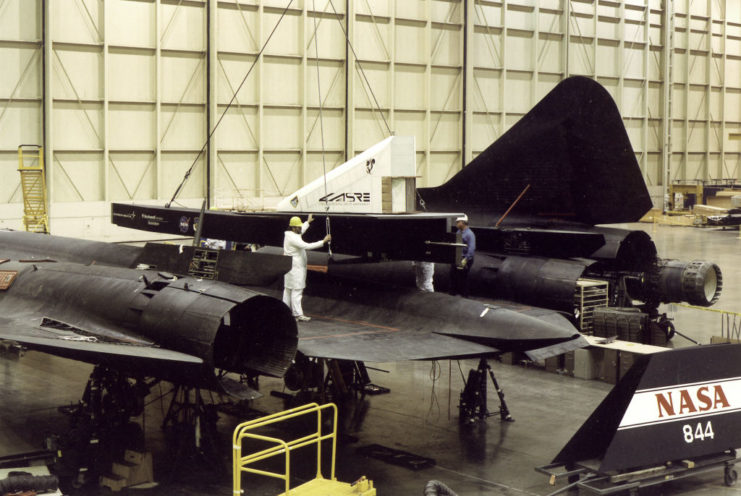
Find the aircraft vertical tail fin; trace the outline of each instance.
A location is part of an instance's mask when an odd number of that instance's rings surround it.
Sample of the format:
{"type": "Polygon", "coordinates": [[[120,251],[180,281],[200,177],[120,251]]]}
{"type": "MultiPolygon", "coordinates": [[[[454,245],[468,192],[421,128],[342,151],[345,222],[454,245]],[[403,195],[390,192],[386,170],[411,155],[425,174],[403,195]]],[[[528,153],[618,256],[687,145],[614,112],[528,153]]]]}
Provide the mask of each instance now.
{"type": "Polygon", "coordinates": [[[640,357],[555,458],[552,462],[567,465],[590,460],[600,460],[599,472],[629,469],[718,453],[741,446],[741,367],[741,344],[720,344],[671,350],[640,357]]]}
{"type": "Polygon", "coordinates": [[[599,83],[584,77],[571,77],[561,82],[516,124],[452,178],[441,186],[418,190],[430,211],[466,211],[477,225],[493,224],[529,184],[528,190],[507,219],[515,223],[519,217],[532,223],[533,219],[558,220],[595,224],[637,221],[652,206],[649,195],[619,111],[610,95],[599,83]]]}

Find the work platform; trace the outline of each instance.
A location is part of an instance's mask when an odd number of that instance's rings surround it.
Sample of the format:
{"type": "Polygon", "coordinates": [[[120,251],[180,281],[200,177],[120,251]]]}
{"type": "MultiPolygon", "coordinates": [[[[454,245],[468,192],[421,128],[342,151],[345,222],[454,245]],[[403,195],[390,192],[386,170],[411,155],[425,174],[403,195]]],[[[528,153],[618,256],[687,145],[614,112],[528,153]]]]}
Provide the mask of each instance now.
{"type": "MultiPolygon", "coordinates": [[[[243,491],[243,474],[253,474],[283,480],[285,491],[278,496],[377,496],[372,482],[363,476],[352,484],[338,481],[335,477],[335,466],[337,447],[338,410],[335,404],[331,403],[320,405],[311,403],[302,406],[242,423],[235,428],[233,436],[233,494],[238,495],[243,491]],[[293,450],[315,446],[316,452],[316,476],[311,480],[291,489],[291,464],[293,450]],[[289,441],[265,435],[266,428],[280,423],[282,428],[292,420],[315,420],[316,430],[308,434],[289,441]],[[257,468],[257,465],[271,458],[283,458],[285,463],[283,472],[275,472],[265,467],[257,468]],[[322,468],[323,442],[331,446],[331,458],[329,470],[329,478],[324,478],[322,468]],[[244,455],[248,445],[263,447],[244,455]],[[331,422],[331,430],[323,428],[326,422],[331,422]]],[[[305,453],[301,459],[306,464],[305,453]]]]}
{"type": "Polygon", "coordinates": [[[277,496],[324,496],[328,495],[337,496],[375,496],[376,492],[372,485],[368,486],[368,481],[360,481],[356,484],[352,484],[337,481],[322,479],[314,479],[277,496]]]}

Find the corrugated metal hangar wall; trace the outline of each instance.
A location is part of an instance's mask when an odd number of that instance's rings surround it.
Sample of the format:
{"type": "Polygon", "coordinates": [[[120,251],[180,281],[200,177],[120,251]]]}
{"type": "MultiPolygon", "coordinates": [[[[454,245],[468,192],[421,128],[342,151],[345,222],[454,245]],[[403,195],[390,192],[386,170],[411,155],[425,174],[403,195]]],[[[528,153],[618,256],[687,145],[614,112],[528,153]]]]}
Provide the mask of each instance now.
{"type": "Polygon", "coordinates": [[[541,0],[293,0],[262,54],[258,55],[290,1],[120,0],[0,0],[0,217],[2,226],[21,227],[21,199],[16,148],[25,142],[45,145],[53,233],[99,237],[109,235],[107,201],[168,201],[235,93],[236,97],[178,199],[181,204],[198,205],[207,194],[212,205],[264,207],[389,134],[416,136],[420,186],[441,184],[512,125],[563,77],[580,74],[595,78],[609,90],[619,106],[645,178],[659,204],[667,180],[741,178],[741,141],[729,141],[729,132],[741,129],[741,0],[541,0]],[[255,60],[255,67],[238,92],[241,81],[255,60]],[[348,31],[354,52],[346,46],[344,31],[348,31]]]}

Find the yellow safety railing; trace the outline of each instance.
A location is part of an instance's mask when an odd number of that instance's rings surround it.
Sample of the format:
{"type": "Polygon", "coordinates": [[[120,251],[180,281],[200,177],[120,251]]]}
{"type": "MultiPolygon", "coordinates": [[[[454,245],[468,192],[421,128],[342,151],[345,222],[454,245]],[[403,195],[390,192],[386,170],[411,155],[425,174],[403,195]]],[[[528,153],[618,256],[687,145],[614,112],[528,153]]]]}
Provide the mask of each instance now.
{"type": "Polygon", "coordinates": [[[331,439],[332,447],[330,480],[335,480],[336,437],[337,429],[337,407],[332,403],[321,405],[312,403],[240,424],[235,428],[233,436],[233,495],[242,495],[241,480],[244,472],[285,480],[285,496],[290,495],[290,451],[316,443],[317,470],[316,475],[317,480],[323,478],[321,466],[322,442],[331,439]],[[316,413],[316,432],[290,441],[286,441],[249,432],[256,429],[302,416],[312,414],[316,413]],[[248,467],[248,465],[282,454],[285,458],[285,473],[279,473],[248,467]],[[262,441],[273,444],[271,447],[243,456],[243,444],[246,440],[262,441]],[[333,427],[331,433],[322,434],[322,413],[330,408],[333,413],[333,427]]]}
{"type": "Polygon", "coordinates": [[[721,318],[721,338],[729,340],[727,342],[741,341],[741,313],[715,308],[702,307],[686,304],[679,304],[676,306],[684,308],[719,314],[721,318]]]}

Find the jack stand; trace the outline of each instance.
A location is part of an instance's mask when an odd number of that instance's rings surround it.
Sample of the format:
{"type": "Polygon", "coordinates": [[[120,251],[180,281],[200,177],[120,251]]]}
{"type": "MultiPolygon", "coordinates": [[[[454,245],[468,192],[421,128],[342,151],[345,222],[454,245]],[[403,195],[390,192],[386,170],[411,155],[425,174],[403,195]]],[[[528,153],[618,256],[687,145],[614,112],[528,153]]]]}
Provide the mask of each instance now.
{"type": "Polygon", "coordinates": [[[218,419],[218,414],[215,406],[206,404],[202,398],[200,389],[181,385],[175,385],[172,399],[162,425],[163,429],[168,429],[173,436],[175,466],[188,459],[195,459],[199,466],[205,464],[216,470],[223,470],[221,462],[222,454],[219,449],[220,443],[216,426],[218,419]]]}
{"type": "Polygon", "coordinates": [[[143,380],[131,378],[114,370],[98,365],[93,370],[87,383],[82,399],[76,407],[64,409],[66,413],[74,414],[74,420],[80,420],[87,424],[103,428],[116,427],[128,422],[129,418],[140,415],[144,409],[144,400],[150,389],[143,380]]]}
{"type": "Polygon", "coordinates": [[[459,408],[460,414],[460,421],[464,423],[471,423],[477,420],[483,420],[494,415],[487,409],[487,392],[486,375],[488,374],[494,386],[500,401],[499,414],[501,420],[510,422],[514,421],[505,402],[503,390],[500,387],[491,367],[486,359],[482,358],[479,362],[477,369],[471,369],[464,389],[460,396],[459,408]]]}
{"type": "Polygon", "coordinates": [[[382,394],[390,392],[390,389],[372,384],[366,368],[362,361],[339,360],[327,360],[327,374],[325,378],[324,389],[332,394],[334,399],[339,399],[353,395],[363,397],[367,394],[382,394]]]}
{"type": "MultiPolygon", "coordinates": [[[[166,415],[163,420],[162,428],[172,427],[183,424],[193,425],[194,426],[200,422],[196,419],[205,411],[205,405],[200,393],[200,389],[179,385],[174,385],[173,397],[168,408],[166,415]]],[[[200,438],[200,433],[195,433],[196,438],[200,438]]]]}
{"type": "Polygon", "coordinates": [[[363,361],[354,361],[353,387],[361,393],[361,397],[367,395],[365,394],[371,395],[386,394],[390,393],[390,389],[382,386],[377,385],[372,383],[365,365],[363,361]]]}
{"type": "Polygon", "coordinates": [[[55,461],[55,471],[66,483],[70,482],[73,487],[79,487],[89,482],[96,481],[102,468],[107,465],[111,454],[126,448],[136,448],[139,433],[143,436],[140,425],[131,422],[131,417],[142,415],[144,408],[144,398],[149,391],[149,386],[140,378],[132,378],[98,364],[92,371],[81,400],[78,404],[59,408],[60,412],[70,416],[70,427],[63,435],[47,437],[47,442],[54,444],[53,451],[59,454],[55,461]]]}

